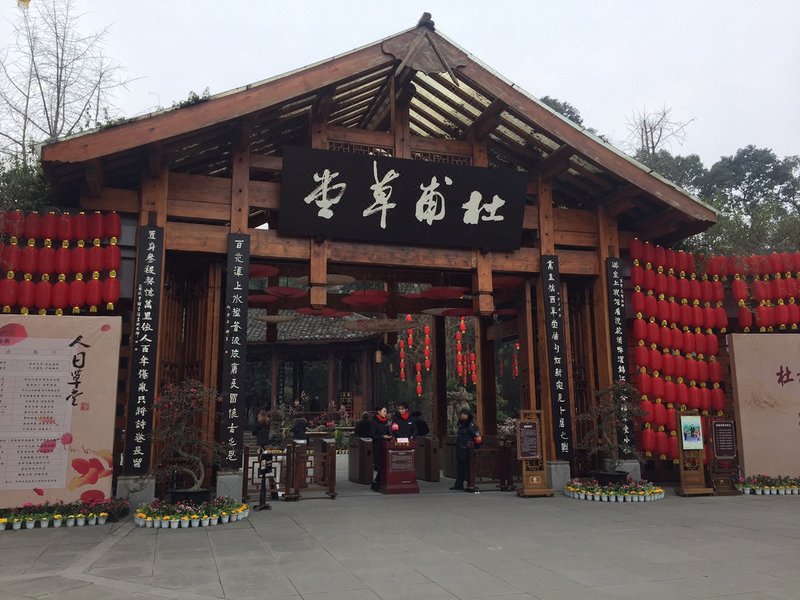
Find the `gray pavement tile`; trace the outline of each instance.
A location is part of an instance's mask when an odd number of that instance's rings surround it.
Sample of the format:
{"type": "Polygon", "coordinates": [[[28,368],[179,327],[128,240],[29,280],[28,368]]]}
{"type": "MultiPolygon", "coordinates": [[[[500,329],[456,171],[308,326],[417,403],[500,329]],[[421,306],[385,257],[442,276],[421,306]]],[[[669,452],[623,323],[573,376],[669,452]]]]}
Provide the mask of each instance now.
{"type": "Polygon", "coordinates": [[[584,567],[580,569],[576,563],[575,567],[566,569],[562,568],[555,571],[559,574],[591,587],[600,587],[608,585],[618,585],[625,584],[646,583],[648,580],[645,576],[637,574],[619,567],[611,567],[607,566],[600,568],[588,569],[584,567]]]}
{"type": "Polygon", "coordinates": [[[75,580],[60,576],[45,577],[30,579],[26,579],[22,581],[6,583],[3,585],[3,589],[13,593],[26,595],[37,598],[42,597],[48,594],[59,592],[65,592],[74,588],[80,588],[88,585],[87,582],[75,580]]]}
{"type": "Polygon", "coordinates": [[[297,595],[298,591],[288,577],[280,575],[266,575],[251,567],[247,572],[240,570],[232,573],[228,577],[224,572],[220,573],[222,589],[226,598],[236,598],[257,592],[261,593],[263,598],[271,598],[275,596],[284,596],[297,595]]]}
{"type": "Polygon", "coordinates": [[[358,589],[356,590],[336,590],[314,593],[302,593],[303,600],[380,600],[379,596],[369,589],[358,589]]]}
{"type": "Polygon", "coordinates": [[[152,564],[134,564],[122,566],[100,567],[92,567],[88,572],[93,575],[111,579],[129,579],[139,577],[151,577],[153,574],[153,565],[152,564]]]}
{"type": "Polygon", "coordinates": [[[409,599],[440,600],[454,600],[456,597],[433,582],[404,585],[390,586],[378,584],[369,586],[375,594],[383,600],[405,600],[409,599]]]}
{"type": "Polygon", "coordinates": [[[340,572],[336,573],[317,573],[314,565],[307,565],[306,572],[302,573],[291,574],[289,578],[299,594],[305,596],[309,594],[327,592],[336,592],[357,590],[366,588],[365,584],[352,574],[340,572]]]}

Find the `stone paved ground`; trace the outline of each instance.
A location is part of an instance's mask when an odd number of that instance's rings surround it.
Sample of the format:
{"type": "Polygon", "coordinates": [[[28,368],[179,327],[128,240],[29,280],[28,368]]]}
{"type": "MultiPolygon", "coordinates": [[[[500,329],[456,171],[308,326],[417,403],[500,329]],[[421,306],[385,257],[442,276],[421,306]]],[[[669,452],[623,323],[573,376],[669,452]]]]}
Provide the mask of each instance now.
{"type": "Polygon", "coordinates": [[[670,492],[664,501],[644,504],[604,504],[564,498],[521,499],[510,493],[485,492],[478,495],[447,491],[451,479],[437,484],[423,483],[420,496],[382,496],[345,481],[336,500],[308,499],[293,503],[275,502],[270,512],[252,513],[247,520],[207,529],[159,530],[136,528],[130,519],[111,526],[0,532],[0,600],[28,598],[150,600],[158,598],[201,599],[339,600],[490,598],[500,600],[569,600],[726,598],[739,600],[800,599],[800,497],[679,498],[670,492]]]}

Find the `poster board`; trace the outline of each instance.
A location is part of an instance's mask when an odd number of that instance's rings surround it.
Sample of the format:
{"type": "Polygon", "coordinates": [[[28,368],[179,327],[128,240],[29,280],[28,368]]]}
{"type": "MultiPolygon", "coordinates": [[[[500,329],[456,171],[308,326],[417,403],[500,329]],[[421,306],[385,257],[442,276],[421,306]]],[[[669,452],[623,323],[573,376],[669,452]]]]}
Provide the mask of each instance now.
{"type": "Polygon", "coordinates": [[[800,364],[800,334],[731,334],[726,337],[730,351],[737,440],[740,464],[746,475],[756,474],[800,476],[800,364]]]}
{"type": "Polygon", "coordinates": [[[516,428],[517,458],[520,462],[522,479],[521,486],[517,491],[518,496],[524,497],[553,496],[555,492],[549,487],[541,434],[541,411],[522,410],[516,428]]]}
{"type": "Polygon", "coordinates": [[[679,446],[679,458],[680,486],[676,489],[677,494],[683,496],[710,495],[714,493],[714,489],[706,484],[704,461],[704,446],[702,424],[702,419],[697,411],[690,411],[680,415],[679,420],[680,441],[679,446]]]}
{"type": "Polygon", "coordinates": [[[83,317],[77,316],[0,315],[0,507],[15,507],[30,501],[34,503],[93,499],[110,496],[113,467],[112,455],[121,327],[121,318],[112,316],[83,317]]]}

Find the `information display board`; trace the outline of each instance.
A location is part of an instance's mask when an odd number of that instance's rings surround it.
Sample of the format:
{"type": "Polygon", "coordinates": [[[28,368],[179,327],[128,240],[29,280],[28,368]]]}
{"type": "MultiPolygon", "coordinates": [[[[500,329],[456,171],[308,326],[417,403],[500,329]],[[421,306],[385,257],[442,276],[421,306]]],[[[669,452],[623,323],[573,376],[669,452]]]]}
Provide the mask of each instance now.
{"type": "Polygon", "coordinates": [[[41,316],[0,315],[0,507],[20,506],[26,502],[45,502],[85,500],[110,496],[113,464],[112,453],[121,323],[120,317],[41,316]]]}

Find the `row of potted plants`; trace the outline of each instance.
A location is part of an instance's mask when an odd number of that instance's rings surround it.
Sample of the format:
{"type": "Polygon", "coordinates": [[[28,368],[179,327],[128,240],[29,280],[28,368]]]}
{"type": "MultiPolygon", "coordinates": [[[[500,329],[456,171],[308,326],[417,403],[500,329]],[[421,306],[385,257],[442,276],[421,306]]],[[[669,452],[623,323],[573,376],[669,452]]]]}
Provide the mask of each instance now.
{"type": "Polygon", "coordinates": [[[210,501],[199,504],[188,502],[169,503],[158,499],[139,506],[134,516],[134,521],[137,526],[159,528],[181,528],[214,526],[220,523],[232,522],[246,518],[249,514],[250,508],[246,503],[242,503],[230,497],[218,497],[210,501]]]}
{"type": "Polygon", "coordinates": [[[574,479],[565,486],[565,495],[577,499],[604,502],[648,502],[662,500],[666,494],[663,489],[647,481],[642,481],[623,484],[600,485],[596,480],[588,480],[574,479]]]}
{"type": "Polygon", "coordinates": [[[53,528],[104,524],[108,521],[114,521],[128,512],[129,508],[129,500],[122,498],[99,498],[92,500],[73,502],[43,503],[35,504],[27,501],[24,506],[0,510],[0,531],[12,530],[55,527],[53,528]]]}
{"type": "Polygon", "coordinates": [[[766,495],[800,495],[800,477],[794,478],[786,476],[751,475],[746,477],[740,475],[736,486],[743,494],[766,495]]]}

